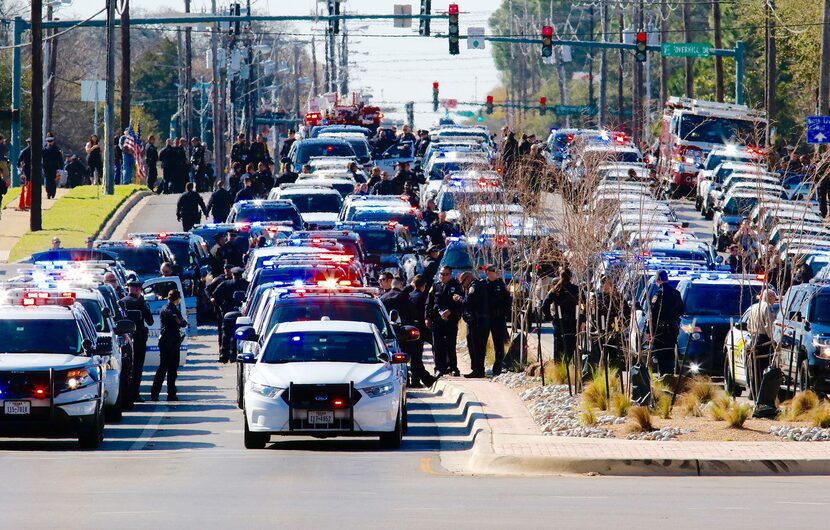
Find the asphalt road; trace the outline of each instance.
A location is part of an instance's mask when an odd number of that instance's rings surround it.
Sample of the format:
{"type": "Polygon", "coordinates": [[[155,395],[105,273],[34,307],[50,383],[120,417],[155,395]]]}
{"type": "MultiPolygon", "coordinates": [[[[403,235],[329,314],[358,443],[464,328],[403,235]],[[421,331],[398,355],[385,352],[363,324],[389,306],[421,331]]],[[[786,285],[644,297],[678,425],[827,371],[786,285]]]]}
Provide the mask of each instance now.
{"type": "MultiPolygon", "coordinates": [[[[701,478],[499,477],[451,475],[440,467],[439,452],[465,449],[463,444],[446,443],[468,433],[469,418],[441,397],[423,391],[410,394],[410,430],[400,451],[380,451],[375,440],[276,439],[265,451],[246,451],[242,444],[242,415],[235,405],[235,366],[216,364],[215,336],[208,330],[192,343],[188,364],[180,373],[180,403],[139,404],[119,425],[107,425],[104,447],[96,452],[81,452],[69,441],[0,440],[0,528],[32,528],[59,524],[68,528],[380,528],[431,528],[632,527],[659,524],[669,528],[766,528],[783,524],[810,528],[825,516],[828,502],[823,494],[826,478],[798,477],[701,478]]],[[[126,231],[175,230],[174,197],[153,197],[145,210],[126,220],[126,231]]]]}

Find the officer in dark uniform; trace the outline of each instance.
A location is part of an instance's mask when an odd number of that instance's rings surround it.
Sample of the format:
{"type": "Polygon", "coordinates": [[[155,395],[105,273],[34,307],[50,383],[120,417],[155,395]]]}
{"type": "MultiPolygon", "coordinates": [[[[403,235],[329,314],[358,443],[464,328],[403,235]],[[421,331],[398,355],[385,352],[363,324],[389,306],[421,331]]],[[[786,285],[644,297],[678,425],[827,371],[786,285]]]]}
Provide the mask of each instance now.
{"type": "Polygon", "coordinates": [[[611,366],[624,367],[624,362],[622,344],[622,325],[630,317],[630,306],[624,299],[623,295],[618,291],[611,277],[603,275],[600,283],[601,287],[594,297],[592,307],[592,325],[597,337],[597,344],[592,349],[596,350],[591,362],[599,362],[601,352],[600,345],[607,356],[611,366]]]}
{"type": "Polygon", "coordinates": [[[217,324],[218,343],[221,348],[222,341],[222,317],[221,308],[215,300],[215,294],[217,289],[224,281],[233,279],[231,271],[234,266],[227,262],[224,265],[224,273],[214,277],[205,289],[213,307],[217,324]]]}
{"type": "Polygon", "coordinates": [[[416,388],[421,384],[430,387],[435,383],[435,378],[426,371],[423,362],[423,354],[424,344],[430,332],[425,325],[424,319],[425,311],[428,295],[426,290],[428,285],[422,275],[416,275],[411,282],[412,289],[408,295],[413,309],[413,318],[412,325],[419,329],[420,335],[417,340],[406,343],[406,352],[411,356],[411,361],[412,387],[416,388]]]}
{"type": "Polygon", "coordinates": [[[223,180],[217,180],[214,190],[209,199],[206,209],[208,213],[212,213],[213,223],[224,223],[227,219],[234,201],[234,196],[224,186],[223,180]]]}
{"type": "Polygon", "coordinates": [[[488,299],[487,279],[475,279],[472,273],[466,272],[462,274],[461,281],[462,287],[466,290],[463,299],[463,318],[467,325],[467,342],[471,363],[471,372],[463,375],[467,378],[481,378],[485,376],[485,360],[487,339],[490,327],[489,318],[490,313],[488,299]]]}
{"type": "Polygon", "coordinates": [[[558,279],[545,299],[543,305],[543,313],[545,317],[553,322],[555,330],[555,349],[557,353],[556,357],[565,364],[570,363],[576,351],[577,335],[580,317],[580,299],[579,288],[571,282],[572,275],[569,268],[563,267],[560,271],[558,279]]]}
{"type": "MultiPolygon", "coordinates": [[[[224,326],[230,325],[224,322],[224,314],[238,310],[242,303],[234,299],[234,293],[239,291],[244,292],[248,289],[248,281],[243,278],[243,269],[239,267],[231,268],[232,278],[226,280],[219,285],[214,292],[213,302],[220,307],[220,311],[223,318],[221,322],[224,326]]],[[[222,338],[219,361],[222,363],[228,362],[230,358],[232,339],[231,330],[226,327],[222,332],[222,338]]]]}
{"type": "Polygon", "coordinates": [[[488,313],[488,329],[483,341],[486,346],[488,336],[492,334],[495,358],[492,372],[494,376],[498,375],[503,371],[504,345],[508,339],[507,330],[507,320],[511,314],[512,298],[503,279],[494,264],[486,265],[486,285],[488,302],[487,307],[488,313]]]}
{"type": "Polygon", "coordinates": [[[182,222],[183,230],[187,233],[194,225],[199,223],[203,212],[207,217],[207,209],[201,196],[195,191],[195,183],[189,182],[185,186],[186,190],[180,197],[178,201],[176,215],[178,220],[182,222]]]}
{"type": "Polygon", "coordinates": [[[463,289],[457,280],[452,278],[452,268],[444,265],[439,274],[439,281],[433,285],[428,298],[425,315],[425,324],[433,333],[433,351],[435,359],[436,371],[440,374],[460,375],[457,365],[456,348],[457,341],[458,323],[461,317],[463,289]]]}
{"type": "Polygon", "coordinates": [[[403,279],[396,277],[391,280],[391,288],[380,297],[380,299],[389,314],[394,310],[399,314],[400,322],[404,325],[411,325],[413,320],[413,308],[408,295],[404,290],[405,285],[403,279]]]}
{"type": "Polygon", "coordinates": [[[454,225],[447,220],[446,216],[446,212],[440,212],[436,221],[431,225],[427,227],[426,231],[432,245],[444,247],[446,238],[448,238],[458,233],[454,225]]]}
{"type": "Polygon", "coordinates": [[[166,376],[167,382],[167,401],[178,401],[176,389],[177,370],[180,363],[180,347],[183,340],[179,329],[187,327],[187,321],[182,315],[178,305],[181,299],[181,293],[174,289],[169,292],[167,297],[168,302],[162,309],[160,313],[160,321],[161,325],[159,343],[160,363],[155,375],[151,391],[151,401],[158,401],[162,385],[166,376]]]}
{"type": "Polygon", "coordinates": [[[154,324],[152,313],[142,293],[142,283],[135,278],[127,282],[128,292],[119,302],[129,318],[135,323],[136,329],[133,339],[133,363],[130,387],[131,394],[134,402],[141,402],[145,401],[140,397],[140,388],[146,354],[149,331],[147,327],[154,324]]]}
{"type": "Polygon", "coordinates": [[[651,340],[651,352],[661,375],[674,373],[675,365],[675,349],[679,332],[679,322],[684,310],[684,304],[678,291],[668,283],[668,273],[664,270],[660,270],[656,276],[656,283],[658,290],[652,297],[650,301],[650,316],[649,320],[651,340]]]}
{"type": "Polygon", "coordinates": [[[432,285],[434,282],[438,272],[442,248],[436,245],[431,245],[427,251],[427,256],[423,264],[424,269],[423,276],[427,285],[432,285]]]}

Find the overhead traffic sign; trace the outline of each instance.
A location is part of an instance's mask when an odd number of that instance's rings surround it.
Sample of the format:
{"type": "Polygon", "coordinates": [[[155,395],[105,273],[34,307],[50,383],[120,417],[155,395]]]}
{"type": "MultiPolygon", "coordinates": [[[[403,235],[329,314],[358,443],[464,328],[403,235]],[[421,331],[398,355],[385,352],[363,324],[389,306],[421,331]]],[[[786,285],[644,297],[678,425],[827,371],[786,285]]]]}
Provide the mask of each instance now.
{"type": "Polygon", "coordinates": [[[467,45],[468,49],[485,49],[485,28],[481,27],[468,27],[468,34],[467,45]]]}
{"type": "Polygon", "coordinates": [[[81,80],[81,101],[88,102],[99,102],[104,99],[106,91],[106,82],[103,80],[81,80]]]}
{"type": "Polygon", "coordinates": [[[807,144],[825,144],[830,143],[830,116],[807,116],[807,144]]]}
{"type": "Polygon", "coordinates": [[[596,107],[591,106],[565,105],[555,105],[553,108],[554,113],[561,116],[568,115],[591,115],[596,114],[597,110],[596,107]]]}
{"type": "Polygon", "coordinates": [[[664,42],[661,46],[661,54],[666,57],[682,57],[705,58],[711,56],[711,45],[708,43],[691,43],[669,42],[664,42]]]}

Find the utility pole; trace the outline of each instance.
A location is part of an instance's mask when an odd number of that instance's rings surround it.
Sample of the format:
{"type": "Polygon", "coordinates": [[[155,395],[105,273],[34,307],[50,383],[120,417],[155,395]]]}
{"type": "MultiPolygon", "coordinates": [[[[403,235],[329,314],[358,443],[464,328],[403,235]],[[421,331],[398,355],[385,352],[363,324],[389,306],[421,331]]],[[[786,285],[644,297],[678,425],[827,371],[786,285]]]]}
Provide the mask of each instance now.
{"type": "MultiPolygon", "coordinates": [[[[187,141],[185,149],[189,154],[191,148],[190,139],[193,135],[192,131],[193,121],[193,87],[192,56],[192,29],[188,26],[185,30],[185,35],[184,50],[185,54],[184,61],[184,117],[184,136],[187,141]]],[[[191,0],[185,0],[185,13],[191,13],[191,0]]]]}
{"type": "MultiPolygon", "coordinates": [[[[683,0],[682,11],[684,34],[684,38],[685,42],[692,42],[691,13],[691,7],[690,0],[683,0]]],[[[687,98],[694,98],[694,92],[693,57],[685,57],[685,82],[686,86],[685,90],[687,98]]]]}
{"type": "MultiPolygon", "coordinates": [[[[222,90],[221,73],[218,56],[219,42],[219,23],[214,23],[211,33],[210,45],[211,47],[211,65],[212,75],[211,84],[212,116],[213,120],[212,127],[214,166],[216,177],[224,182],[224,136],[223,131],[224,99],[221,95],[222,90]]],[[[211,13],[217,15],[217,0],[211,0],[211,13]]]]}
{"type": "Polygon", "coordinates": [[[42,128],[43,110],[43,45],[42,22],[42,0],[31,0],[31,55],[32,59],[31,90],[32,105],[31,114],[31,192],[30,231],[38,231],[42,229],[42,167],[43,132],[42,128]]]}
{"type": "MultiPolygon", "coordinates": [[[[588,107],[595,108],[594,78],[594,53],[593,48],[589,48],[586,62],[588,69],[588,107]]],[[[590,3],[589,8],[589,41],[594,41],[595,19],[594,6],[590,3]]]]}
{"type": "MultiPolygon", "coordinates": [[[[44,67],[45,69],[44,78],[43,101],[44,99],[43,128],[44,133],[52,129],[52,124],[54,104],[54,92],[55,70],[56,64],[55,60],[56,44],[56,38],[52,37],[53,30],[47,30],[45,35],[49,38],[44,48],[44,67]]],[[[46,8],[46,18],[49,22],[53,20],[53,6],[50,2],[46,8]]]]}
{"type": "MultiPolygon", "coordinates": [[[[720,0],[712,0],[712,12],[714,36],[714,47],[719,49],[723,48],[721,25],[721,17],[720,0]]],[[[720,102],[724,102],[724,79],[723,58],[720,56],[715,56],[715,71],[716,93],[716,101],[720,102]]]]}
{"type": "Polygon", "coordinates": [[[316,96],[320,93],[319,88],[319,83],[317,66],[316,55],[316,44],[314,36],[312,36],[311,43],[311,55],[312,77],[312,93],[316,96]]]}
{"type": "MultiPolygon", "coordinates": [[[[668,98],[668,79],[669,75],[668,68],[668,58],[661,53],[660,56],[660,108],[664,105],[668,98]]],[[[669,41],[669,26],[668,17],[669,15],[668,0],[662,0],[660,8],[660,43],[669,41]]]]}
{"type": "Polygon", "coordinates": [[[824,0],[821,50],[820,75],[818,101],[818,114],[825,116],[830,115],[830,0],[824,0]]]}
{"type": "MultiPolygon", "coordinates": [[[[607,94],[607,82],[608,70],[607,51],[603,48],[600,53],[599,88],[599,98],[598,119],[600,127],[606,127],[608,123],[607,94]]],[[[602,40],[604,42],[608,42],[609,24],[609,19],[608,4],[607,0],[601,0],[600,9],[602,40]]]]}
{"type": "MultiPolygon", "coordinates": [[[[631,62],[634,64],[632,94],[632,135],[635,145],[639,145],[643,138],[643,126],[644,122],[643,115],[643,78],[644,70],[642,62],[636,60],[631,62]]],[[[635,31],[645,31],[643,12],[643,0],[639,0],[636,7],[635,22],[635,31]]]]}
{"type": "Polygon", "coordinates": [[[105,192],[110,195],[114,194],[114,147],[113,143],[114,135],[115,89],[115,0],[106,0],[107,12],[106,37],[107,43],[106,86],[104,117],[105,122],[103,140],[105,147],[104,169],[106,186],[105,192]]]}
{"type": "MultiPolygon", "coordinates": [[[[253,83],[254,77],[253,50],[253,42],[254,36],[249,23],[247,27],[248,31],[245,41],[247,48],[247,80],[245,78],[243,100],[243,113],[245,124],[245,132],[250,141],[254,141],[254,133],[255,129],[253,121],[254,109],[253,83]]],[[[247,12],[249,16],[252,14],[251,7],[251,0],[247,0],[247,12]]]]}
{"type": "Polygon", "coordinates": [[[121,35],[121,85],[120,114],[121,132],[129,126],[130,122],[131,88],[130,72],[131,64],[129,0],[123,0],[123,8],[120,15],[121,25],[120,29],[121,35]]]}
{"type": "Polygon", "coordinates": [[[775,0],[767,0],[766,5],[766,111],[766,117],[767,121],[766,134],[766,144],[770,145],[772,141],[772,137],[773,121],[776,115],[776,89],[777,77],[775,23],[772,12],[775,7],[775,0]]]}
{"type": "Polygon", "coordinates": [[[346,96],[349,92],[348,59],[349,61],[348,50],[348,35],[345,23],[343,20],[343,26],[340,56],[340,74],[341,76],[340,93],[346,96]]]}
{"type": "Polygon", "coordinates": [[[300,44],[293,44],[293,62],[294,84],[294,118],[298,124],[301,120],[300,113],[300,80],[302,73],[300,59],[300,44]]]}
{"type": "MultiPolygon", "coordinates": [[[[625,61],[625,50],[619,50],[619,59],[618,94],[617,102],[618,120],[621,127],[624,127],[625,122],[624,107],[624,83],[625,61]]],[[[624,43],[624,4],[620,3],[618,6],[619,24],[619,41],[624,43]]]]}

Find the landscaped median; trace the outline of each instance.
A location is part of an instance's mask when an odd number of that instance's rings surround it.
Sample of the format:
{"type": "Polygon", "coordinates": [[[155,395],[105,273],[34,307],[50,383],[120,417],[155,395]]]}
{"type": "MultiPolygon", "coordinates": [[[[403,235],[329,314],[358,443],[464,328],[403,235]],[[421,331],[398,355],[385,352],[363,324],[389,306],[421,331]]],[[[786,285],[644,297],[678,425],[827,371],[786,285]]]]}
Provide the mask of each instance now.
{"type": "Polygon", "coordinates": [[[105,195],[97,186],[80,186],[71,190],[58,200],[50,209],[43,212],[42,231],[26,233],[11,250],[9,261],[17,261],[37,252],[50,248],[52,239],[57,236],[61,239],[62,246],[66,248],[81,247],[85,246],[86,239],[97,234],[122,203],[135,193],[147,187],[134,185],[116,185],[114,195],[105,195]]]}

